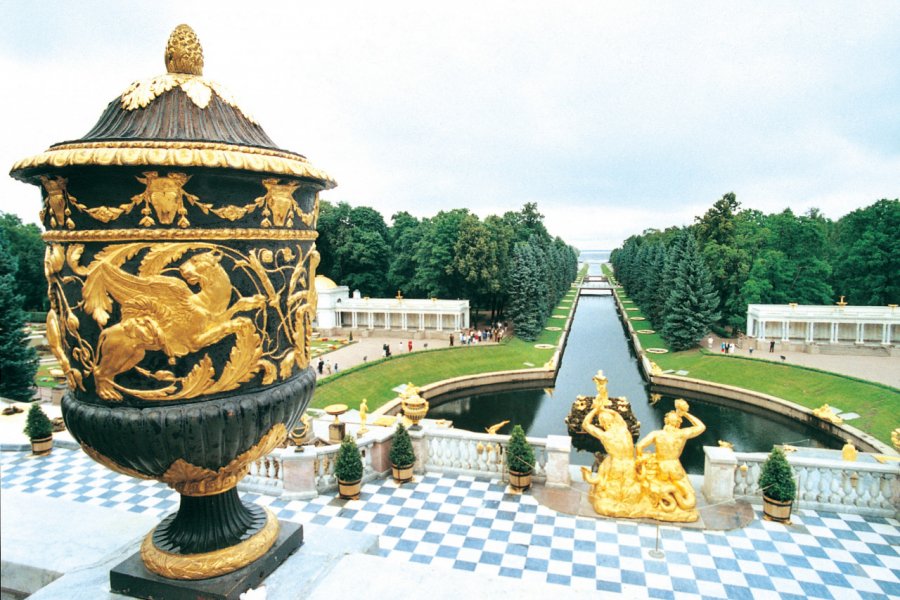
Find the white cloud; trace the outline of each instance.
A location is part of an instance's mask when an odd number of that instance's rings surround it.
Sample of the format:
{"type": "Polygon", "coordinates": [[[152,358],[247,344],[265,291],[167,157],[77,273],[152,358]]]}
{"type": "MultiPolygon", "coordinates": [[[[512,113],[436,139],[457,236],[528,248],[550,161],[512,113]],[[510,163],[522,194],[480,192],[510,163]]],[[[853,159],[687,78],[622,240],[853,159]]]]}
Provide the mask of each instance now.
{"type": "MultiPolygon", "coordinates": [[[[162,50],[169,32],[179,22],[191,23],[204,44],[207,76],[226,85],[282,147],[303,153],[337,179],[339,187],[326,195],[331,200],[374,206],[388,218],[399,209],[423,216],[451,207],[468,207],[480,215],[517,209],[530,200],[537,202],[551,231],[572,243],[612,247],[645,228],[688,223],[724,193],[734,190],[745,206],[771,211],[816,205],[832,219],[884,196],[900,196],[900,117],[897,112],[900,5],[894,2],[761,3],[725,8],[719,3],[669,4],[593,2],[458,2],[428,6],[419,2],[256,3],[236,2],[164,2],[129,4],[86,0],[77,4],[54,2],[8,6],[0,43],[0,66],[11,84],[0,100],[4,137],[0,158],[6,164],[88,131],[107,103],[130,82],[163,71],[162,50]]],[[[0,183],[1,207],[35,220],[39,192],[7,179],[0,183]]]]}

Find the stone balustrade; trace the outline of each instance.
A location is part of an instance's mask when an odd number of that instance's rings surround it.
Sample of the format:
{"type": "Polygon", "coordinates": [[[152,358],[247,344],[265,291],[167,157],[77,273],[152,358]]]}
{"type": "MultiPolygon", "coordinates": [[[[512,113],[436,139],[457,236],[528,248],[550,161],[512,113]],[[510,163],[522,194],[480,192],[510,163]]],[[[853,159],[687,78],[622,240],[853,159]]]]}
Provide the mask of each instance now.
{"type": "MultiPolygon", "coordinates": [[[[502,481],[508,479],[506,449],[510,436],[465,431],[456,429],[432,428],[410,433],[417,457],[416,472],[430,471],[449,472],[477,476],[499,477],[502,481]]],[[[533,479],[551,487],[561,487],[569,485],[569,460],[571,441],[569,437],[552,435],[545,438],[527,438],[534,450],[535,460],[533,479]]]]}
{"type": "MultiPolygon", "coordinates": [[[[795,507],[876,516],[896,517],[900,508],[900,462],[878,463],[871,454],[860,453],[857,461],[849,462],[841,460],[839,451],[803,448],[787,455],[799,486],[795,507]]],[[[431,426],[410,433],[417,459],[415,473],[446,472],[506,480],[508,476],[505,455],[509,436],[431,426]]],[[[292,448],[279,449],[250,466],[250,474],[240,484],[241,490],[296,499],[307,499],[337,488],[334,470],[339,444],[316,447],[310,446],[299,452],[292,448]]],[[[726,448],[704,447],[706,458],[702,491],[708,502],[716,503],[747,499],[755,503],[761,502],[761,492],[757,481],[767,453],[739,453],[726,448]]],[[[551,487],[569,486],[569,457],[571,442],[568,436],[549,436],[545,438],[528,438],[535,451],[534,480],[551,487]]],[[[394,429],[377,427],[358,440],[364,466],[363,482],[388,475],[390,470],[389,453],[394,429]]]]}
{"type": "MultiPolygon", "coordinates": [[[[876,516],[896,517],[900,508],[900,462],[878,463],[871,454],[861,453],[856,461],[842,461],[840,451],[816,449],[801,449],[795,453],[788,453],[788,459],[794,471],[797,488],[795,507],[876,516]]],[[[704,447],[706,456],[703,492],[709,502],[725,502],[740,498],[748,499],[752,502],[761,502],[762,495],[758,482],[762,466],[768,456],[768,453],[740,453],[718,447],[704,447]]]]}
{"type": "MultiPolygon", "coordinates": [[[[433,426],[410,433],[417,459],[415,471],[420,474],[428,471],[447,472],[507,479],[506,446],[510,436],[485,434],[433,426]]],[[[251,465],[250,472],[238,485],[241,490],[296,499],[308,499],[336,488],[337,482],[333,471],[340,445],[335,444],[323,446],[304,446],[301,453],[293,447],[278,449],[251,465]]],[[[530,438],[536,458],[534,480],[550,486],[564,486],[569,484],[569,457],[571,442],[567,436],[548,436],[548,438],[530,438]]],[[[377,427],[358,440],[364,467],[363,482],[388,475],[390,470],[389,452],[394,429],[377,427]]]]}

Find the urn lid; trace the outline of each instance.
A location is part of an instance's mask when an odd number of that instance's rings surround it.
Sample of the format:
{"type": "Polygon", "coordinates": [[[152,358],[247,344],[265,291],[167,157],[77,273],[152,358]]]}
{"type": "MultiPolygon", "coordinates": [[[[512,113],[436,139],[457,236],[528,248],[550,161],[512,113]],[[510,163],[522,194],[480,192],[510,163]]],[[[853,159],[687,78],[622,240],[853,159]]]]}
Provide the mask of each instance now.
{"type": "Polygon", "coordinates": [[[319,181],[326,190],[337,184],[324,172],[312,166],[303,155],[280,149],[262,128],[220,84],[203,77],[203,53],[198,37],[189,25],[181,24],[170,35],[165,52],[166,74],[135,82],[109,104],[92,129],[80,139],[54,144],[44,153],[21,160],[12,167],[11,176],[34,184],[38,176],[53,168],[87,165],[132,165],[222,167],[301,177],[319,181]]]}

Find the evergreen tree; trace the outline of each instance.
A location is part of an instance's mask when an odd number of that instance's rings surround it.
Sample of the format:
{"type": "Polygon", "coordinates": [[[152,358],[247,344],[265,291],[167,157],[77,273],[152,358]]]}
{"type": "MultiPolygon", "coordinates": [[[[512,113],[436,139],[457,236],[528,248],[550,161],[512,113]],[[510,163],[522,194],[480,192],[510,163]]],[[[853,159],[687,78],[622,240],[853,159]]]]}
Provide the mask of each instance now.
{"type": "Polygon", "coordinates": [[[537,283],[537,271],[531,245],[527,243],[520,243],[515,246],[512,257],[509,298],[507,309],[507,315],[512,322],[517,336],[525,340],[532,341],[539,335],[543,323],[539,301],[540,292],[537,283]]]}
{"type": "Polygon", "coordinates": [[[718,294],[713,286],[709,272],[699,252],[696,241],[692,234],[688,233],[682,237],[681,259],[678,263],[676,273],[671,292],[667,298],[662,336],[675,351],[690,349],[708,332],[711,325],[718,317],[718,294]]]}
{"type": "Polygon", "coordinates": [[[16,400],[26,401],[31,400],[34,394],[34,380],[38,367],[38,358],[36,350],[28,345],[24,328],[25,322],[25,315],[21,307],[22,299],[15,293],[16,285],[17,261],[10,253],[10,246],[4,232],[0,229],[0,396],[16,400]]]}

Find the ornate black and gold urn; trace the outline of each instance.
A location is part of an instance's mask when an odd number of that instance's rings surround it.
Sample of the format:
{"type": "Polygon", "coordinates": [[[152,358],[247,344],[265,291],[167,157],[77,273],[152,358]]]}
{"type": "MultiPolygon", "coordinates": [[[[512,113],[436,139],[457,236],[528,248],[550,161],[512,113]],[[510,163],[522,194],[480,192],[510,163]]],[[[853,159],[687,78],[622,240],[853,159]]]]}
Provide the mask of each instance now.
{"type": "Polygon", "coordinates": [[[336,183],[302,156],[278,149],[264,131],[219,85],[202,77],[203,55],[193,30],[182,24],[171,34],[165,55],[167,74],[133,84],[108,106],[95,126],[80,140],[60,143],[13,166],[11,176],[42,189],[49,294],[48,339],[66,374],[70,389],[62,406],[67,427],[89,455],[111,469],[137,477],[161,480],[181,493],[181,506],[148,535],[140,552],[147,569],[168,579],[206,579],[241,569],[267,552],[279,535],[279,523],[267,509],[242,503],[235,488],[250,464],[282,442],[310,400],[316,379],[309,364],[309,341],[316,305],[314,281],[318,255],[315,248],[318,193],[336,183]]]}

